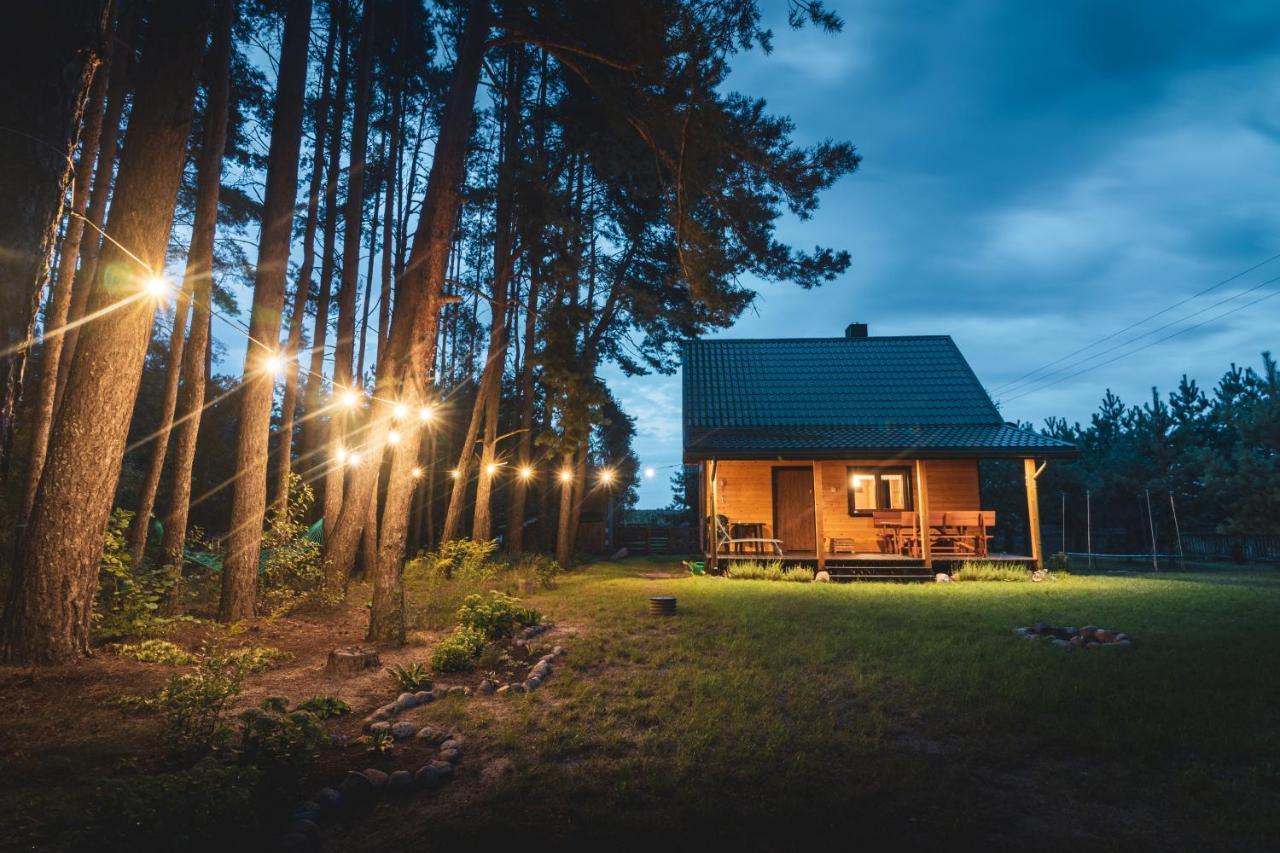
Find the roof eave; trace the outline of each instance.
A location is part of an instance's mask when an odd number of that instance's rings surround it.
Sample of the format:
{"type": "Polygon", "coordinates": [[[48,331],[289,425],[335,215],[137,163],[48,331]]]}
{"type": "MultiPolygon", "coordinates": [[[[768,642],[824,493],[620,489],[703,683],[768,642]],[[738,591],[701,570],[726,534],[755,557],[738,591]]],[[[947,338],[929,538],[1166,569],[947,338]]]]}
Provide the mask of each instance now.
{"type": "Polygon", "coordinates": [[[1080,453],[1073,444],[1057,447],[1006,447],[1002,448],[982,447],[938,448],[816,448],[808,450],[767,448],[721,450],[687,447],[684,452],[685,465],[714,459],[723,460],[770,460],[787,461],[798,460],[865,459],[888,460],[917,459],[1014,459],[1036,458],[1074,461],[1080,453]]]}

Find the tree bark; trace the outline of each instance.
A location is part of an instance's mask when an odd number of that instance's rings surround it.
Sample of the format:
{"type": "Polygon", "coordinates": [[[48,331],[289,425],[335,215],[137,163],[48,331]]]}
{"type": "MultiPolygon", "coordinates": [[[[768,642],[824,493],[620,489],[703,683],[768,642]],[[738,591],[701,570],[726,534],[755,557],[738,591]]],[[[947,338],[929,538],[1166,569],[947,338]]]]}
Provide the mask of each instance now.
{"type": "Polygon", "coordinates": [[[0,639],[0,658],[9,663],[51,663],[71,660],[89,653],[89,630],[103,542],[156,304],[140,286],[145,277],[162,269],[182,170],[210,4],[203,2],[159,4],[153,8],[130,121],[128,146],[121,163],[108,231],[115,239],[104,248],[89,308],[110,312],[108,317],[85,327],[77,349],[61,411],[51,436],[48,455],[31,518],[20,545],[0,639]]]}
{"type": "Polygon", "coordinates": [[[227,559],[223,571],[219,617],[224,623],[250,617],[254,612],[258,566],[265,510],[269,431],[275,383],[275,375],[264,367],[267,359],[274,355],[279,338],[291,234],[298,184],[298,164],[301,142],[312,0],[288,0],[273,117],[254,296],[242,384],[238,442],[227,559]]]}
{"type": "MultiPolygon", "coordinates": [[[[556,548],[556,559],[562,567],[568,567],[572,556],[572,539],[570,531],[573,517],[572,509],[575,484],[573,480],[565,481],[557,471],[557,480],[560,486],[560,493],[556,548]]],[[[562,471],[574,471],[574,456],[572,452],[564,452],[562,460],[562,471]]]]}
{"type": "Polygon", "coordinates": [[[137,32],[142,4],[133,0],[120,0],[117,16],[118,23],[112,45],[103,124],[97,157],[97,166],[86,216],[90,232],[87,240],[82,239],[79,270],[74,277],[68,316],[70,327],[66,333],[60,358],[52,415],[56,418],[67,382],[67,374],[73,359],[80,329],[76,322],[84,317],[103,242],[97,230],[104,224],[108,201],[113,183],[123,110],[128,90],[134,59],[134,38],[137,32]]]}
{"type": "MultiPolygon", "coordinates": [[[[356,309],[366,166],[373,29],[373,5],[366,3],[362,20],[356,63],[357,67],[353,98],[353,119],[344,221],[345,222],[333,380],[335,393],[362,388],[353,373],[356,309]]],[[[341,513],[343,505],[335,496],[345,497],[344,486],[345,468],[340,465],[332,465],[325,471],[326,520],[341,513]]],[[[335,409],[330,417],[328,443],[329,448],[343,447],[347,439],[347,426],[354,414],[343,409],[335,409]]],[[[352,565],[343,566],[330,562],[326,566],[326,584],[331,592],[345,591],[352,565]]],[[[363,463],[377,471],[381,461],[381,456],[368,453],[363,463]]],[[[357,509],[367,516],[366,497],[361,497],[357,509]]]]}
{"type": "Polygon", "coordinates": [[[17,4],[5,19],[5,41],[0,47],[0,82],[6,94],[0,113],[3,143],[0,166],[0,244],[6,248],[0,256],[0,326],[0,477],[8,475],[17,406],[62,214],[65,192],[73,177],[73,158],[81,133],[81,121],[93,76],[101,61],[108,11],[104,0],[65,0],[58,2],[17,4]]]}
{"type": "MultiPolygon", "coordinates": [[[[104,39],[102,63],[95,72],[84,115],[80,151],[73,184],[71,213],[61,247],[57,281],[46,309],[37,397],[30,414],[32,421],[24,492],[18,523],[25,526],[33,503],[43,467],[52,420],[59,369],[80,248],[85,228],[84,217],[88,207],[94,164],[97,159],[103,124],[105,97],[109,72],[112,38],[104,39]]],[[[90,241],[100,236],[95,232],[90,235],[90,241]]]]}
{"type": "Polygon", "coordinates": [[[315,142],[309,183],[307,209],[303,240],[303,254],[295,289],[285,352],[285,386],[283,394],[279,438],[279,456],[276,495],[276,510],[283,510],[287,505],[290,479],[292,474],[292,454],[298,398],[300,370],[298,362],[307,302],[310,296],[315,257],[315,239],[325,159],[325,146],[337,32],[337,25],[331,22],[326,39],[321,85],[315,108],[315,142]]]}
{"type": "MultiPolygon", "coordinates": [[[[440,308],[443,303],[443,280],[456,217],[461,203],[461,187],[474,113],[474,103],[489,25],[489,11],[485,0],[472,0],[457,48],[457,57],[443,113],[427,188],[408,265],[396,286],[396,305],[385,355],[378,365],[378,384],[371,415],[368,457],[375,459],[382,457],[393,406],[390,400],[398,398],[412,409],[426,400],[424,375],[433,362],[440,308]]],[[[387,561],[393,575],[399,576],[408,524],[408,513],[415,481],[411,474],[417,460],[422,431],[420,422],[410,421],[392,453],[379,542],[379,562],[387,561]]],[[[324,546],[327,561],[350,567],[363,520],[362,501],[375,485],[376,467],[363,465],[352,478],[351,495],[324,546]]],[[[371,613],[371,626],[388,623],[384,613],[371,613]]]]}
{"type": "Polygon", "coordinates": [[[231,41],[238,0],[217,0],[212,40],[206,66],[208,70],[204,133],[197,165],[196,207],[183,287],[192,289],[192,314],[188,339],[182,355],[181,386],[170,475],[170,505],[160,547],[164,563],[169,566],[173,581],[168,592],[169,610],[174,611],[180,596],[184,549],[192,488],[191,478],[205,397],[206,379],[206,357],[210,342],[213,252],[217,221],[222,163],[227,134],[230,84],[231,41]]]}
{"type": "MultiPolygon", "coordinates": [[[[533,364],[537,301],[540,287],[540,272],[535,266],[530,273],[530,283],[525,314],[524,339],[524,350],[520,382],[520,409],[518,427],[521,431],[518,438],[517,463],[521,468],[532,465],[534,398],[535,394],[533,364]]],[[[506,545],[509,553],[521,553],[524,549],[524,524],[529,484],[529,480],[523,477],[517,477],[512,487],[508,516],[506,545]]]]}

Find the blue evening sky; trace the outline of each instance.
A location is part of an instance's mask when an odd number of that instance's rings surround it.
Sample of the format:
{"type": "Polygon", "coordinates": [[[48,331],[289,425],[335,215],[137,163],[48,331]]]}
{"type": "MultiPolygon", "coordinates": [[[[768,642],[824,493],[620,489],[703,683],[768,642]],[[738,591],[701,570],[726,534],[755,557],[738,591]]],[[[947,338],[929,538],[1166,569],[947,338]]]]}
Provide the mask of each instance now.
{"type": "MultiPolygon", "coordinates": [[[[782,0],[771,1],[776,50],[737,57],[730,86],[766,98],[772,111],[792,116],[801,144],[831,138],[853,141],[864,159],[861,169],[829,191],[812,221],[786,223],[781,234],[796,246],[830,245],[850,250],[853,262],[848,273],[814,292],[783,284],[761,284],[755,309],[722,335],[736,337],[836,336],[853,320],[869,322],[872,334],[951,334],[1010,420],[1087,419],[1108,387],[1133,404],[1148,398],[1152,384],[1168,391],[1184,372],[1210,387],[1231,362],[1254,364],[1275,344],[1280,300],[1256,301],[1280,291],[1280,258],[1048,369],[1044,381],[1001,386],[1280,253],[1280,4],[1235,2],[1028,2],[857,0],[831,2],[847,22],[841,35],[786,28],[782,0]]],[[[669,502],[668,477],[680,458],[680,377],[624,378],[610,369],[609,382],[638,423],[637,453],[658,475],[641,486],[641,507],[669,502]]]]}

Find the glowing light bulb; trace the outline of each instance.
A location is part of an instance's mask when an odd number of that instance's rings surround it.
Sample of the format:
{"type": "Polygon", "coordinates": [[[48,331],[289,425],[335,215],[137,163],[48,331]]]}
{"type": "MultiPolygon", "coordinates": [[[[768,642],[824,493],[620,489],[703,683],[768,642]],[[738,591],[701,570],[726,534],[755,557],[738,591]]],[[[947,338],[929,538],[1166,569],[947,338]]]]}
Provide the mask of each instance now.
{"type": "Polygon", "coordinates": [[[343,405],[348,409],[352,409],[358,406],[360,402],[360,395],[354,390],[348,389],[342,393],[340,400],[343,405]]]}
{"type": "Polygon", "coordinates": [[[353,451],[347,454],[347,464],[353,467],[359,465],[361,461],[361,453],[353,451]]]}
{"type": "Polygon", "coordinates": [[[499,469],[499,465],[496,463],[489,463],[486,467],[486,471],[487,475],[491,477],[495,475],[499,469]]]}
{"type": "Polygon", "coordinates": [[[423,422],[428,422],[432,420],[434,416],[434,411],[432,407],[423,405],[419,410],[418,413],[419,420],[423,422]]]}
{"type": "Polygon", "coordinates": [[[566,468],[559,471],[559,478],[562,483],[567,483],[573,480],[573,473],[571,469],[566,468]]]}
{"type": "Polygon", "coordinates": [[[457,479],[460,477],[460,472],[456,469],[454,469],[449,472],[452,479],[457,479]]]}
{"type": "Polygon", "coordinates": [[[415,466],[411,471],[411,476],[415,479],[419,479],[423,476],[424,472],[422,468],[415,466]]]}
{"type": "Polygon", "coordinates": [[[656,471],[654,467],[650,466],[645,468],[644,475],[646,479],[653,479],[656,475],[656,471]]]}
{"type": "Polygon", "coordinates": [[[614,481],[615,475],[614,470],[606,468],[599,471],[599,480],[606,485],[610,484],[614,481]]]}
{"type": "Polygon", "coordinates": [[[263,360],[262,365],[264,372],[278,377],[283,374],[286,362],[286,358],[277,353],[268,354],[263,360]]]}
{"type": "Polygon", "coordinates": [[[401,434],[395,430],[391,430],[388,434],[387,439],[388,443],[392,445],[398,445],[401,440],[401,434]]]}
{"type": "Polygon", "coordinates": [[[408,407],[401,403],[399,403],[394,406],[392,414],[395,419],[400,420],[405,418],[408,413],[408,407]]]}
{"type": "Polygon", "coordinates": [[[143,281],[143,288],[147,294],[155,298],[161,298],[169,294],[170,290],[170,283],[162,276],[150,276],[143,281]]]}
{"type": "Polygon", "coordinates": [[[348,454],[345,448],[339,447],[335,453],[336,462],[343,463],[347,462],[348,454]]]}
{"type": "Polygon", "coordinates": [[[519,475],[522,480],[527,480],[531,478],[533,474],[532,468],[526,465],[519,468],[519,475]]]}

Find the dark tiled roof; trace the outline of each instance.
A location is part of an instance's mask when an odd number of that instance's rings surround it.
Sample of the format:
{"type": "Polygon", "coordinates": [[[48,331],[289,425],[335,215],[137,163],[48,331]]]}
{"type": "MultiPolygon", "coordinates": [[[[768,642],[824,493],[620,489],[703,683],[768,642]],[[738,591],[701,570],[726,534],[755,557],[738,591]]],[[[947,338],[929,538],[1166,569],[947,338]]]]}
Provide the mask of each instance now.
{"type": "Polygon", "coordinates": [[[683,347],[683,408],[686,457],[692,459],[731,454],[740,456],[896,454],[941,455],[1073,455],[1073,446],[1006,424],[949,336],[898,337],[692,341],[683,347]]]}

